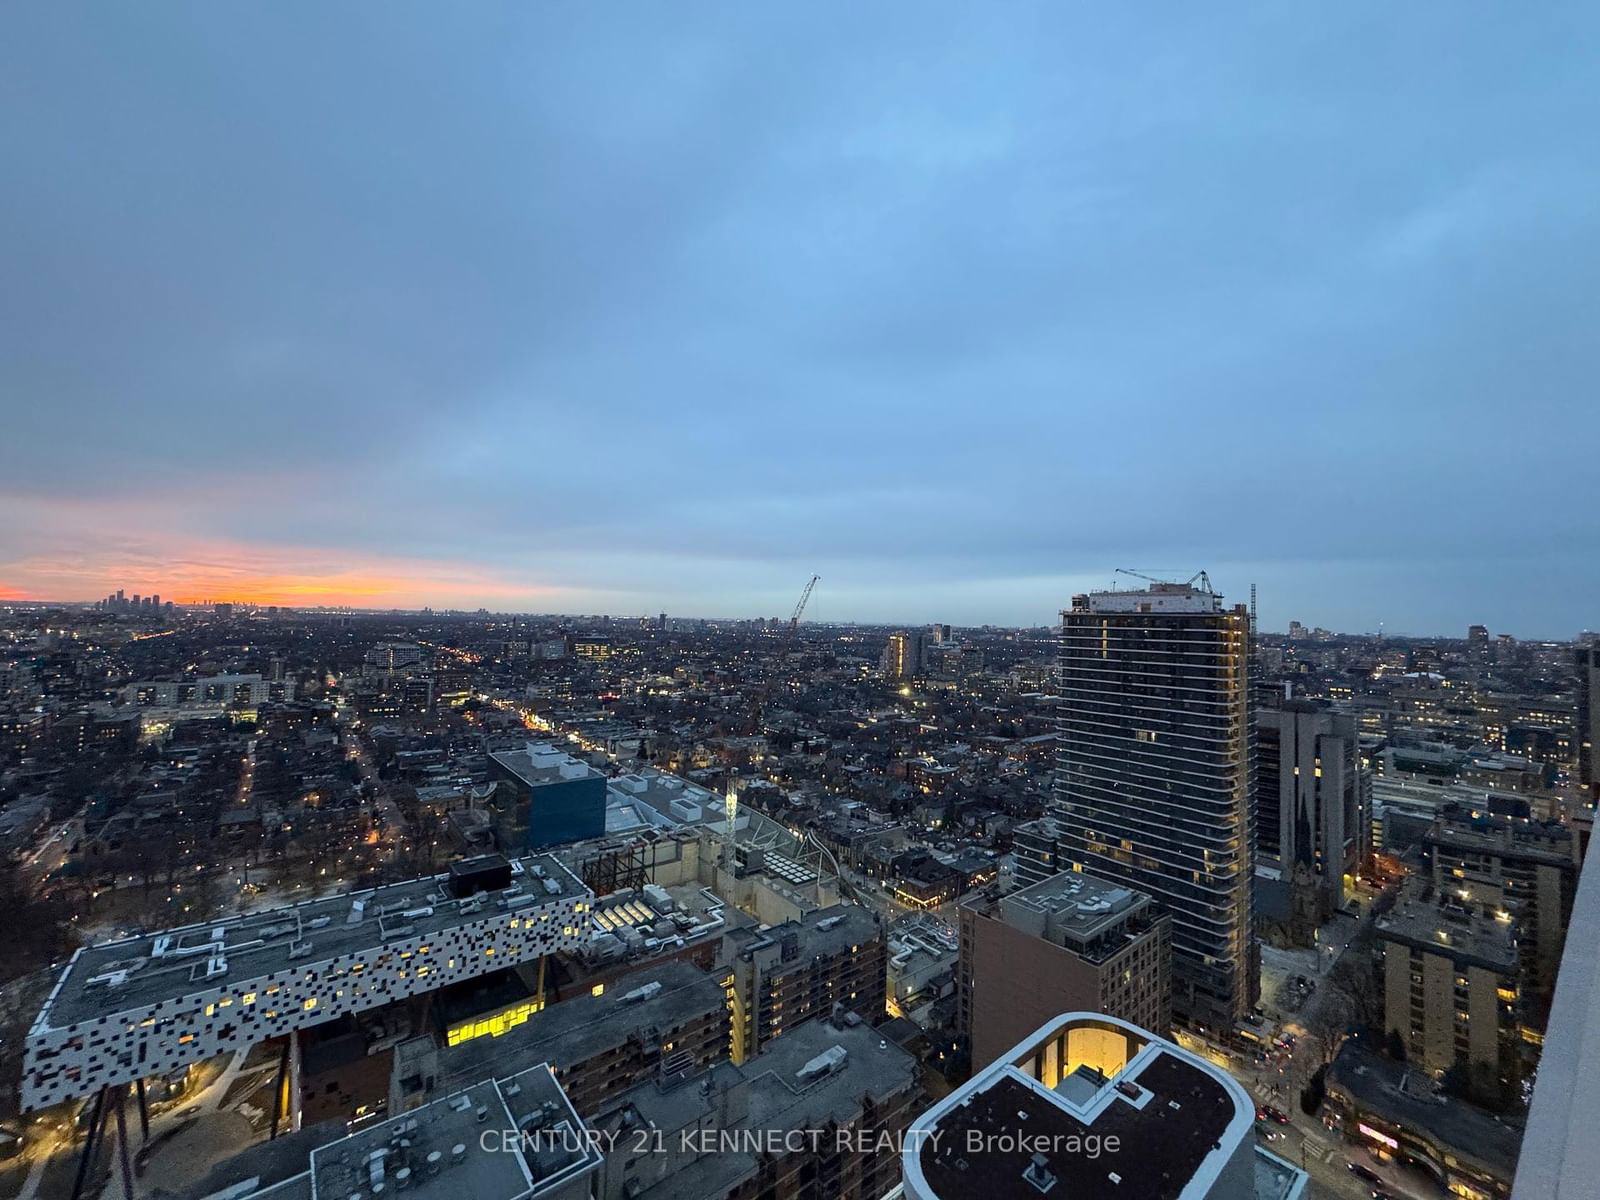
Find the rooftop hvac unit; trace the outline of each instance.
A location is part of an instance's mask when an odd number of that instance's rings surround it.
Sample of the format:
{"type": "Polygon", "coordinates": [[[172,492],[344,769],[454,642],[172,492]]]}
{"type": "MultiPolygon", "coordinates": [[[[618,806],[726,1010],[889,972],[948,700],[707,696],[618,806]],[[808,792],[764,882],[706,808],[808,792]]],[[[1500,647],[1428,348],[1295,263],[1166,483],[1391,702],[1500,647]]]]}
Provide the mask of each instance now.
{"type": "Polygon", "coordinates": [[[848,1051],[842,1046],[836,1045],[805,1063],[796,1074],[802,1082],[808,1082],[836,1072],[843,1067],[848,1058],[848,1051]]]}

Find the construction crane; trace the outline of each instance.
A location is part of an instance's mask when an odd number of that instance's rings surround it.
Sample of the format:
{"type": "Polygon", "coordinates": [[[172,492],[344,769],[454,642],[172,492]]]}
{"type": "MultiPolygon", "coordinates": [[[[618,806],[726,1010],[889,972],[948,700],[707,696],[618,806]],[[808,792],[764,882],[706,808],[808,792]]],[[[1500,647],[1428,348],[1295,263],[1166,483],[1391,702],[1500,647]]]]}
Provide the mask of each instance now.
{"type": "Polygon", "coordinates": [[[814,574],[805,586],[792,615],[789,628],[789,632],[792,638],[797,632],[798,624],[814,587],[821,577],[814,574]]]}
{"type": "MultiPolygon", "coordinates": [[[[1117,568],[1116,573],[1142,579],[1152,583],[1172,585],[1173,580],[1160,578],[1152,574],[1133,569],[1117,568]]],[[[1213,589],[1206,571],[1202,570],[1193,575],[1185,582],[1184,586],[1193,587],[1198,580],[1200,586],[1199,590],[1210,594],[1213,589]]]]}

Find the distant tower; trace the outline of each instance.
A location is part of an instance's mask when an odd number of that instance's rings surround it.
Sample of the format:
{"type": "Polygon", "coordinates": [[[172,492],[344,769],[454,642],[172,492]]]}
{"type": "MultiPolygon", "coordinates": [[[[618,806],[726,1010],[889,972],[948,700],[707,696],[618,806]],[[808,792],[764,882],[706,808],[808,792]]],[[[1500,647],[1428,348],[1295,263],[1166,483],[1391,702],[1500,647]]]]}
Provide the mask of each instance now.
{"type": "Polygon", "coordinates": [[[925,654],[925,642],[923,634],[919,632],[896,631],[889,636],[880,661],[880,672],[885,681],[894,682],[908,680],[923,673],[925,654]]]}

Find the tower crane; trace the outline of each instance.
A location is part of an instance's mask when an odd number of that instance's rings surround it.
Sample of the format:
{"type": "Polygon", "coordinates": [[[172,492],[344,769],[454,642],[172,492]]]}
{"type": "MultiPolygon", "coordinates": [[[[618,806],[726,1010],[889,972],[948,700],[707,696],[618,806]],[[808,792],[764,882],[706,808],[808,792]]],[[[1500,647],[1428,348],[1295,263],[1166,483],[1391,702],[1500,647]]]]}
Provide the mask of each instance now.
{"type": "MultiPolygon", "coordinates": [[[[1170,584],[1175,581],[1168,579],[1163,579],[1148,573],[1133,569],[1117,568],[1115,573],[1142,579],[1152,583],[1161,584],[1170,584]]],[[[1193,587],[1198,580],[1200,586],[1199,590],[1210,594],[1213,590],[1207,571],[1201,570],[1189,578],[1184,586],[1193,587]]]]}
{"type": "Polygon", "coordinates": [[[797,633],[798,624],[814,587],[821,577],[814,574],[805,586],[792,615],[789,628],[791,637],[797,633]]]}

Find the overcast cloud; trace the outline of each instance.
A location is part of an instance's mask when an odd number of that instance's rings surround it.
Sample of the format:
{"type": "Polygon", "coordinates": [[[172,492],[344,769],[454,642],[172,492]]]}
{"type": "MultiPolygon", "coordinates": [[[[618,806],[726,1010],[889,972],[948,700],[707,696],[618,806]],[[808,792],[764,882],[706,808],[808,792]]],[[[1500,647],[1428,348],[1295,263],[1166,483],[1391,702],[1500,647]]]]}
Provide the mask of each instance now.
{"type": "Polygon", "coordinates": [[[718,615],[786,614],[814,570],[818,619],[1036,624],[1120,566],[1209,572],[1236,599],[1259,583],[1263,624],[1461,633],[1470,621],[1529,637],[1599,626],[1600,154],[1599,8],[1591,4],[1150,5],[317,3],[11,3],[0,17],[0,595],[88,599],[119,587],[176,597],[718,615]]]}

